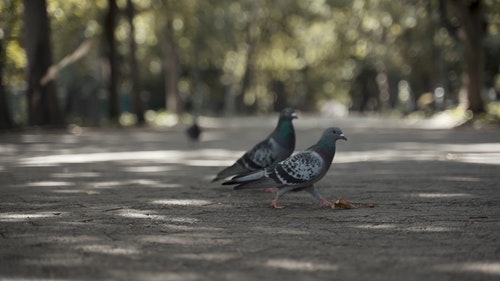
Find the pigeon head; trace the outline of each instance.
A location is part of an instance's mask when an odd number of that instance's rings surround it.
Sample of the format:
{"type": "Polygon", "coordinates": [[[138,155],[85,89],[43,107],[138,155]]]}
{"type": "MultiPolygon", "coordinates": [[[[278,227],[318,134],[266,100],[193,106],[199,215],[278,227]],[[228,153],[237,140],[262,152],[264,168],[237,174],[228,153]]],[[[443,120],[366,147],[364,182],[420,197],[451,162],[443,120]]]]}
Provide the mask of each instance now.
{"type": "Polygon", "coordinates": [[[324,139],[333,140],[334,142],[340,139],[346,140],[347,142],[347,138],[346,138],[341,130],[341,129],[334,127],[330,127],[324,131],[322,138],[324,139]]]}
{"type": "Polygon", "coordinates": [[[298,117],[296,113],[295,113],[293,108],[289,107],[287,107],[282,110],[280,114],[280,120],[281,118],[292,119],[297,119],[298,117]]]}

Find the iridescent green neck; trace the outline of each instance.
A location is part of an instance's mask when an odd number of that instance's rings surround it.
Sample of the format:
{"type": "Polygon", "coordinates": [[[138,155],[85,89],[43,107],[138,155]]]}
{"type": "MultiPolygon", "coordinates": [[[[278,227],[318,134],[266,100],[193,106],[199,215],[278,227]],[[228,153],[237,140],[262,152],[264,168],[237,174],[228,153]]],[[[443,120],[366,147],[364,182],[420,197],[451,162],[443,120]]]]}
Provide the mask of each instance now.
{"type": "Polygon", "coordinates": [[[276,141],[281,145],[288,148],[289,149],[293,150],[295,146],[295,135],[294,128],[292,122],[292,120],[287,118],[280,118],[279,120],[276,128],[272,134],[272,138],[276,141]]]}
{"type": "Polygon", "coordinates": [[[321,138],[315,146],[315,150],[326,158],[330,158],[331,156],[330,163],[333,158],[335,154],[336,149],[335,140],[334,142],[331,138],[323,137],[325,138],[321,138]]]}

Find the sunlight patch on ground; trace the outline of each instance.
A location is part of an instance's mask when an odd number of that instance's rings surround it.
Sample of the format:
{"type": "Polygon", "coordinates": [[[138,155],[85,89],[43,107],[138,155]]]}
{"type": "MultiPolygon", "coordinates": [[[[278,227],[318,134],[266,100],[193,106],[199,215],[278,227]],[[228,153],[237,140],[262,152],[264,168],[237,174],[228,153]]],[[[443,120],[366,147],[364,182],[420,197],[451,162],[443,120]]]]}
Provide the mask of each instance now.
{"type": "Polygon", "coordinates": [[[11,277],[3,277],[2,275],[1,280],[4,281],[28,281],[32,280],[41,281],[76,281],[72,278],[73,279],[65,279],[57,278],[59,279],[53,278],[44,278],[28,279],[24,277],[17,277],[19,278],[11,277]]]}
{"type": "Polygon", "coordinates": [[[180,234],[164,235],[146,235],[138,238],[139,241],[146,243],[172,244],[187,245],[195,245],[207,247],[215,245],[226,245],[232,243],[231,239],[205,233],[195,233],[191,234],[185,233],[180,234]]]}
{"type": "Polygon", "coordinates": [[[52,172],[51,177],[58,178],[91,178],[98,177],[102,174],[95,172],[66,172],[64,173],[53,173],[52,172]]]}
{"type": "Polygon", "coordinates": [[[407,227],[403,228],[403,230],[411,232],[449,232],[456,231],[456,229],[448,227],[436,226],[415,226],[411,227],[407,227]]]}
{"type": "Polygon", "coordinates": [[[162,183],[160,182],[155,180],[145,179],[137,179],[133,180],[124,182],[127,184],[134,184],[148,186],[159,185],[162,183]]]}
{"type": "Polygon", "coordinates": [[[151,202],[154,204],[166,205],[183,206],[200,206],[209,205],[213,204],[213,202],[208,200],[194,199],[163,199],[159,200],[155,200],[151,202]]]}
{"type": "Polygon", "coordinates": [[[480,178],[474,177],[456,176],[442,176],[444,177],[439,177],[440,180],[454,181],[463,182],[479,182],[483,180],[480,178]]]}
{"type": "Polygon", "coordinates": [[[5,222],[18,222],[36,219],[53,217],[57,217],[61,215],[61,213],[59,212],[40,212],[38,213],[0,213],[0,221],[5,222]]]}
{"type": "MultiPolygon", "coordinates": [[[[98,153],[49,155],[33,157],[22,158],[17,162],[21,166],[31,166],[35,167],[50,166],[55,166],[63,164],[75,164],[92,163],[116,161],[118,162],[131,161],[151,161],[156,163],[189,165],[198,166],[223,166],[231,164],[244,152],[238,151],[233,151],[221,149],[204,149],[200,150],[191,150],[187,151],[175,150],[145,151],[132,151],[118,152],[98,153]]],[[[142,168],[145,169],[153,169],[154,172],[156,168],[142,168]]],[[[168,169],[163,167],[157,169],[168,169]]]]}
{"type": "MultiPolygon", "coordinates": [[[[156,163],[207,167],[216,166],[229,166],[244,152],[221,149],[203,149],[186,151],[174,150],[146,151],[134,151],[99,153],[52,155],[22,158],[17,162],[21,166],[56,166],[64,164],[94,163],[115,161],[119,162],[136,161],[148,161],[156,163]]],[[[460,145],[450,144],[396,143],[394,149],[386,149],[367,151],[344,152],[340,151],[333,162],[340,163],[351,163],[367,161],[447,161],[484,164],[500,165],[500,145],[494,144],[464,144],[460,145]]],[[[150,166],[139,165],[135,167],[124,168],[125,171],[134,172],[158,172],[171,171],[173,168],[158,165],[150,166]]]]}
{"type": "Polygon", "coordinates": [[[46,239],[48,241],[59,243],[66,243],[70,244],[77,243],[83,243],[96,242],[103,239],[96,236],[88,235],[83,235],[69,236],[71,235],[66,236],[62,235],[57,235],[59,236],[51,236],[46,239]]]}
{"type": "Polygon", "coordinates": [[[186,217],[174,217],[166,216],[165,219],[166,220],[170,222],[177,223],[189,224],[193,224],[199,222],[199,219],[186,217]]]}
{"type": "Polygon", "coordinates": [[[476,262],[460,263],[454,264],[440,265],[435,267],[437,271],[458,272],[456,271],[465,272],[475,272],[500,276],[500,262],[496,261],[497,262],[476,262]]]}
{"type": "MultiPolygon", "coordinates": [[[[187,231],[191,232],[195,231],[200,232],[200,231],[207,232],[218,232],[226,230],[224,228],[212,227],[208,227],[194,226],[186,224],[181,224],[183,225],[177,224],[162,224],[161,226],[164,231],[167,232],[172,232],[187,231]]],[[[178,223],[178,222],[172,220],[171,222],[178,223]]],[[[179,219],[185,220],[185,218],[181,218],[179,219]]]]}
{"type": "Polygon", "coordinates": [[[394,230],[412,232],[449,232],[456,231],[456,229],[449,227],[437,226],[427,225],[423,225],[407,227],[401,227],[395,224],[361,224],[359,225],[354,225],[351,227],[362,229],[385,230],[394,230]]]}
{"type": "Polygon", "coordinates": [[[366,229],[395,229],[398,227],[394,224],[362,224],[358,225],[354,225],[353,227],[357,228],[366,229]]]}
{"type": "Polygon", "coordinates": [[[174,170],[174,168],[173,167],[163,166],[139,166],[135,167],[126,167],[122,170],[127,172],[142,173],[152,173],[165,172],[174,170]]]}
{"type": "Polygon", "coordinates": [[[195,218],[185,217],[174,217],[156,214],[154,211],[147,210],[127,209],[123,209],[118,212],[118,215],[123,217],[141,219],[145,219],[158,220],[176,223],[193,224],[199,222],[199,220],[195,218]]]}
{"type": "Polygon", "coordinates": [[[34,166],[46,164],[53,164],[90,163],[99,162],[116,161],[139,160],[152,160],[175,159],[181,159],[183,154],[181,151],[129,151],[127,152],[92,153],[82,154],[69,154],[55,155],[32,157],[20,159],[19,163],[24,166],[34,166]]]}
{"type": "Polygon", "coordinates": [[[289,259],[269,259],[263,264],[268,267],[288,270],[299,271],[336,271],[340,268],[336,265],[332,264],[325,264],[314,262],[306,262],[297,260],[289,259]]]}
{"type": "MultiPolygon", "coordinates": [[[[112,274],[113,278],[109,278],[108,280],[130,280],[153,281],[191,281],[208,280],[212,280],[209,278],[207,278],[207,274],[201,274],[195,273],[191,271],[182,272],[182,271],[171,272],[166,269],[160,271],[156,271],[148,270],[148,267],[144,267],[145,269],[141,271],[141,270],[134,269],[133,271],[127,271],[120,268],[109,270],[112,274]]],[[[205,273],[204,271],[201,272],[205,273]]]]}
{"type": "Polygon", "coordinates": [[[61,181],[41,181],[39,182],[35,182],[27,183],[26,186],[31,187],[49,187],[66,186],[72,186],[75,184],[71,182],[61,181]]]}
{"type": "Polygon", "coordinates": [[[235,159],[229,160],[206,160],[202,159],[196,160],[186,160],[184,164],[191,166],[206,167],[218,167],[218,166],[222,167],[232,165],[237,159],[236,157],[235,159]]]}
{"type": "Polygon", "coordinates": [[[117,186],[119,186],[123,184],[123,182],[117,181],[104,181],[100,182],[96,182],[90,183],[88,184],[95,188],[111,188],[117,186]]]}
{"type": "MultiPolygon", "coordinates": [[[[55,190],[51,191],[54,193],[67,194],[74,194],[83,193],[87,193],[89,192],[81,189],[57,189],[59,190],[55,190]]],[[[91,195],[93,194],[88,194],[91,195]]]]}
{"type": "Polygon", "coordinates": [[[85,246],[81,246],[75,247],[78,249],[88,253],[96,253],[114,255],[130,255],[139,254],[140,252],[139,250],[134,247],[115,247],[108,245],[83,245],[85,246]]]}
{"type": "Polygon", "coordinates": [[[485,164],[496,165],[500,165],[500,153],[495,153],[492,152],[488,153],[477,153],[479,154],[468,153],[461,155],[460,159],[458,160],[459,162],[477,164],[485,164]]]}
{"type": "Polygon", "coordinates": [[[134,185],[144,186],[156,188],[176,188],[182,186],[177,183],[165,183],[160,181],[145,179],[133,179],[135,180],[119,181],[111,181],[93,182],[89,182],[86,187],[92,188],[103,189],[110,188],[127,186],[134,185]]]}
{"type": "Polygon", "coordinates": [[[480,164],[500,165],[500,153],[484,153],[480,152],[476,153],[469,152],[465,153],[453,153],[438,151],[428,151],[422,150],[418,151],[382,150],[375,150],[372,151],[344,152],[340,151],[333,161],[335,163],[352,163],[368,161],[392,162],[395,161],[446,161],[467,163],[480,164]]]}
{"type": "Polygon", "coordinates": [[[196,260],[208,261],[217,262],[222,262],[237,258],[240,256],[233,253],[198,253],[194,254],[190,253],[186,253],[184,254],[177,254],[174,256],[181,259],[196,260]]]}
{"type": "Polygon", "coordinates": [[[120,210],[118,214],[121,216],[129,218],[133,218],[150,219],[163,219],[163,216],[155,215],[153,211],[147,210],[146,210],[126,209],[122,210],[120,210]]]}
{"type": "Polygon", "coordinates": [[[454,198],[469,197],[473,196],[471,194],[463,193],[418,193],[413,195],[421,198],[454,198]]]}

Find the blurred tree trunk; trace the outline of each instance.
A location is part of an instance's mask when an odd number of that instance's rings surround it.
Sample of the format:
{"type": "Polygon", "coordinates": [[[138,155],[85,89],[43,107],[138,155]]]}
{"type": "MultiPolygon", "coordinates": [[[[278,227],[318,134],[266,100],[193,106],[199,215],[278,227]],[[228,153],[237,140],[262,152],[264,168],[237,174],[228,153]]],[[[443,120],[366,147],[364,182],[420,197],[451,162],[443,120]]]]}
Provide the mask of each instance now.
{"type": "Polygon", "coordinates": [[[140,77],[139,68],[136,55],[137,47],[135,40],[135,27],[133,22],[135,14],[135,10],[133,5],[132,0],[127,0],[127,5],[126,12],[130,30],[129,33],[129,43],[131,80],[132,83],[131,88],[133,104],[134,111],[138,119],[137,120],[139,125],[144,123],[144,109],[143,102],[141,98],[141,94],[140,77]]]}
{"type": "Polygon", "coordinates": [[[442,14],[442,18],[444,25],[453,37],[462,43],[464,47],[465,65],[465,70],[462,74],[462,89],[465,93],[467,103],[466,108],[470,110],[474,113],[480,113],[485,111],[484,104],[481,95],[483,84],[484,61],[483,54],[483,41],[487,23],[484,13],[483,1],[479,0],[451,0],[457,18],[459,22],[459,26],[453,25],[447,16],[445,0],[440,0],[440,10],[442,14]]]}
{"type": "Polygon", "coordinates": [[[13,124],[11,119],[8,105],[8,101],[3,82],[3,72],[4,66],[6,59],[6,54],[4,46],[4,35],[3,37],[0,30],[0,129],[7,129],[12,128],[13,124]]]}
{"type": "Polygon", "coordinates": [[[41,84],[41,79],[52,64],[52,56],[50,42],[50,25],[46,10],[46,1],[42,0],[34,1],[24,0],[24,15],[26,43],[26,51],[28,59],[27,82],[28,86],[27,93],[28,115],[28,121],[29,125],[63,125],[64,121],[62,114],[59,108],[56,94],[55,81],[50,81],[45,84],[41,84]]]}
{"type": "MultiPolygon", "coordinates": [[[[195,40],[193,59],[194,58],[193,72],[194,94],[192,98],[193,114],[196,122],[202,111],[204,99],[203,84],[203,79],[201,71],[200,60],[200,55],[201,51],[204,47],[203,29],[199,26],[197,29],[195,40]]],[[[201,6],[200,5],[197,12],[199,17],[203,12],[201,6]]]]}
{"type": "Polygon", "coordinates": [[[166,109],[172,113],[177,114],[183,113],[183,108],[178,87],[178,85],[180,74],[180,68],[178,59],[178,55],[176,50],[173,32],[172,20],[168,19],[165,29],[164,54],[165,87],[166,93],[166,109]]]}
{"type": "Polygon", "coordinates": [[[247,91],[251,84],[252,72],[253,56],[255,48],[254,47],[254,39],[250,38],[249,31],[246,31],[248,37],[247,42],[248,46],[246,52],[245,65],[244,72],[241,78],[239,90],[236,96],[236,108],[238,112],[250,112],[255,111],[257,105],[257,101],[250,105],[245,104],[244,99],[245,101],[245,95],[247,91]]]}
{"type": "Polygon", "coordinates": [[[459,1],[455,0],[454,3],[458,12],[458,16],[462,24],[463,35],[461,35],[461,39],[464,45],[465,52],[466,70],[463,77],[464,86],[467,90],[468,109],[475,113],[484,112],[485,108],[481,96],[484,69],[483,46],[483,42],[485,29],[485,19],[483,9],[483,1],[467,1],[463,0],[459,1]]]}
{"type": "Polygon", "coordinates": [[[106,45],[105,47],[106,59],[107,59],[103,75],[108,84],[108,112],[110,120],[117,121],[120,113],[120,109],[117,86],[118,75],[116,43],[115,37],[115,33],[117,10],[116,0],[108,0],[108,10],[105,19],[104,27],[105,41],[106,45]]]}

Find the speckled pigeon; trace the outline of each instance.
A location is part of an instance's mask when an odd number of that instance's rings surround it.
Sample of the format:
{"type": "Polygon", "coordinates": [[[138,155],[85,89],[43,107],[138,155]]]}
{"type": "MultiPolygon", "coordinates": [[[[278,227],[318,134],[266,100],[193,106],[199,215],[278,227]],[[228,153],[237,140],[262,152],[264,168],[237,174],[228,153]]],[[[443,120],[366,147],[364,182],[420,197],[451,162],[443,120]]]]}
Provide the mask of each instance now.
{"type": "Polygon", "coordinates": [[[291,191],[305,190],[315,198],[321,201],[321,206],[331,206],[332,204],[322,196],[314,186],[314,183],[320,180],[328,171],[334,157],[336,148],[336,141],[340,139],[347,140],[347,139],[339,128],[332,127],[325,130],[320,139],[317,143],[309,148],[273,165],[262,170],[244,175],[237,176],[230,180],[223,183],[224,185],[233,184],[239,184],[233,188],[236,190],[258,188],[278,188],[275,198],[271,201],[271,206],[275,208],[282,208],[277,202],[286,192],[291,191]]]}
{"type": "Polygon", "coordinates": [[[281,111],[278,123],[275,129],[267,138],[256,145],[242,156],[232,165],[219,172],[212,182],[223,179],[230,176],[238,175],[258,170],[260,170],[285,159],[291,155],[295,148],[295,132],[292,122],[297,116],[292,108],[286,108],[281,111]]]}

